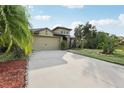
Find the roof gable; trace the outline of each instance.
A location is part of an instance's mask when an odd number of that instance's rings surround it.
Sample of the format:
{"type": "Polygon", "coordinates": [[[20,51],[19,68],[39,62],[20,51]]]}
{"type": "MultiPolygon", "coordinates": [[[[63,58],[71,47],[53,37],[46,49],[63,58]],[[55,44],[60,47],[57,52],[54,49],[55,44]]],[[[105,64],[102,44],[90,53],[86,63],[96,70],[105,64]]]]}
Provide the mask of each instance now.
{"type": "Polygon", "coordinates": [[[53,32],[48,28],[36,28],[38,29],[33,29],[31,30],[34,34],[38,34],[42,31],[47,30],[51,32],[53,32]]]}
{"type": "Polygon", "coordinates": [[[64,29],[69,31],[73,30],[72,29],[64,27],[59,27],[59,26],[55,28],[51,31],[55,31],[57,29],[64,29]]]}

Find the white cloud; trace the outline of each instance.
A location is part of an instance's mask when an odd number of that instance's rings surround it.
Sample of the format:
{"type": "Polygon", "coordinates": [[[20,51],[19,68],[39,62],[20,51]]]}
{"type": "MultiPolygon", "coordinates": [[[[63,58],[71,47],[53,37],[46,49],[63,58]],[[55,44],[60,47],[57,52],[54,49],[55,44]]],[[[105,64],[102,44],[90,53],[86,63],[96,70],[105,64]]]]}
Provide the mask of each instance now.
{"type": "Polygon", "coordinates": [[[52,17],[51,16],[45,15],[38,15],[33,17],[35,18],[33,19],[40,20],[48,20],[52,17]]]}
{"type": "Polygon", "coordinates": [[[51,29],[53,29],[58,26],[64,26],[61,24],[55,24],[57,25],[53,25],[51,29]]]}
{"type": "Polygon", "coordinates": [[[30,5],[27,7],[30,9],[34,8],[34,6],[30,5]]]}
{"type": "Polygon", "coordinates": [[[63,6],[71,9],[76,8],[83,8],[85,6],[83,5],[65,5],[63,6]]]}
{"type": "Polygon", "coordinates": [[[32,9],[35,8],[31,5],[21,5],[29,9],[32,9]]]}
{"type": "Polygon", "coordinates": [[[70,34],[73,38],[74,36],[74,28],[80,24],[83,24],[83,22],[79,21],[74,21],[74,23],[73,21],[69,27],[73,30],[70,32],[70,34]]]}
{"type": "MultiPolygon", "coordinates": [[[[120,14],[117,18],[117,19],[106,18],[106,19],[92,20],[88,22],[91,23],[91,24],[96,26],[99,30],[104,30],[104,28],[115,28],[119,28],[119,29],[124,27],[124,14],[120,14]]],[[[69,27],[73,29],[70,34],[72,36],[74,36],[74,28],[79,24],[86,24],[80,21],[75,21],[74,23],[73,21],[69,27]]],[[[118,32],[109,31],[112,33],[116,33],[118,32]]],[[[106,30],[107,30],[108,29],[106,29],[106,30]]],[[[112,29],[110,29],[110,30],[111,30],[112,29]]]]}
{"type": "Polygon", "coordinates": [[[91,20],[90,23],[96,26],[100,26],[111,25],[117,25],[115,26],[120,25],[124,25],[124,14],[120,14],[117,19],[105,19],[95,20],[91,20]]]}
{"type": "Polygon", "coordinates": [[[28,9],[28,10],[33,12],[34,10],[34,6],[32,5],[22,5],[28,9]]]}
{"type": "Polygon", "coordinates": [[[120,20],[124,20],[124,14],[120,14],[118,18],[120,20]]]}
{"type": "Polygon", "coordinates": [[[83,24],[83,22],[79,21],[75,21],[71,23],[70,27],[73,29],[80,24],[83,24]]]}
{"type": "Polygon", "coordinates": [[[119,22],[117,20],[109,19],[102,19],[98,20],[92,20],[89,22],[93,25],[97,26],[110,25],[117,24],[119,22]]]}
{"type": "Polygon", "coordinates": [[[124,23],[124,14],[120,14],[118,18],[123,25],[124,23]]]}
{"type": "Polygon", "coordinates": [[[96,26],[98,30],[102,30],[108,32],[112,34],[121,35],[122,34],[123,36],[123,30],[121,29],[124,29],[124,14],[120,14],[116,19],[103,19],[95,20],[91,20],[90,23],[96,26]]]}

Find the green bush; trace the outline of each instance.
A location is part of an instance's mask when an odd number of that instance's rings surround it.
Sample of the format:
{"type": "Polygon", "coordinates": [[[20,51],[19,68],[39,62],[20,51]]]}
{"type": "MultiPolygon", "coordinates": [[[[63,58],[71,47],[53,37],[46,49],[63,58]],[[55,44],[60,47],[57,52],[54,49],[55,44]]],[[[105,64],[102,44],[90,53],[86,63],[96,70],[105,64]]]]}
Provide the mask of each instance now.
{"type": "Polygon", "coordinates": [[[28,56],[25,56],[24,51],[17,46],[15,45],[13,45],[10,51],[11,52],[5,53],[5,52],[7,48],[5,47],[0,47],[0,62],[4,62],[5,60],[5,62],[11,60],[24,59],[28,56]]]}
{"type": "Polygon", "coordinates": [[[104,43],[105,42],[100,42],[102,43],[98,43],[97,48],[98,49],[103,49],[104,43]]]}
{"type": "Polygon", "coordinates": [[[67,49],[67,42],[63,40],[61,43],[61,50],[63,50],[67,49]]]}
{"type": "Polygon", "coordinates": [[[114,43],[115,43],[112,38],[113,37],[108,36],[110,37],[106,38],[106,40],[103,46],[103,53],[106,54],[112,54],[114,50],[115,46],[114,43]]]}
{"type": "Polygon", "coordinates": [[[11,52],[8,53],[1,53],[0,56],[0,62],[5,62],[11,60],[24,59],[27,57],[21,56],[23,54],[19,55],[19,53],[11,52]],[[18,54],[18,55],[17,56],[17,54],[18,54]]]}
{"type": "Polygon", "coordinates": [[[0,54],[0,62],[4,62],[9,60],[13,60],[14,58],[14,53],[10,52],[12,53],[8,53],[0,54]]]}
{"type": "Polygon", "coordinates": [[[26,55],[25,55],[23,50],[17,46],[15,45],[14,44],[11,51],[14,53],[14,57],[19,59],[22,58],[26,57],[26,55]]]}

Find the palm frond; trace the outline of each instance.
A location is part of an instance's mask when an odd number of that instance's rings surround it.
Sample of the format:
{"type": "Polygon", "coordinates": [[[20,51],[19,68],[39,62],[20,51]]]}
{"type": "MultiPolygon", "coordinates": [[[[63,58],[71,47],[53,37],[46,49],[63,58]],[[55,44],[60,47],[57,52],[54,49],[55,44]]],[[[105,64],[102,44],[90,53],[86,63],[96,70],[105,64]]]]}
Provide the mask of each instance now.
{"type": "Polygon", "coordinates": [[[27,54],[31,53],[32,49],[32,35],[29,29],[28,15],[26,10],[25,7],[21,6],[6,6],[2,5],[4,6],[0,6],[0,32],[1,32],[0,39],[0,46],[4,46],[6,45],[8,47],[6,51],[7,52],[9,52],[13,44],[15,44],[23,50],[24,50],[25,55],[29,55],[27,54]]]}

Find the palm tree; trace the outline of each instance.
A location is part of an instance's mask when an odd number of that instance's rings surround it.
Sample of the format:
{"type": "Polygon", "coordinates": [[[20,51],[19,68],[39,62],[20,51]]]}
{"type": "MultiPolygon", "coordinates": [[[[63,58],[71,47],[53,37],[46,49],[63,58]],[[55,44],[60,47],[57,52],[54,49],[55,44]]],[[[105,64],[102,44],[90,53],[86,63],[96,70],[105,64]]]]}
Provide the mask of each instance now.
{"type": "Polygon", "coordinates": [[[13,45],[16,45],[17,46],[24,51],[25,55],[29,55],[27,54],[31,53],[32,49],[32,37],[31,33],[29,29],[28,14],[26,11],[26,8],[23,6],[18,6],[12,5],[14,6],[8,5],[1,5],[0,8],[0,47],[7,47],[6,52],[7,53],[12,49],[13,45]]]}

